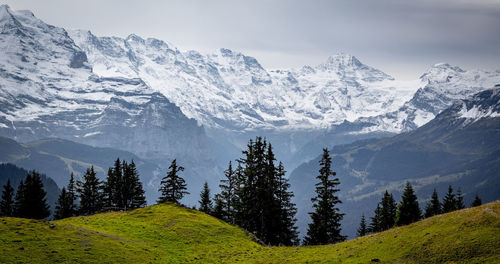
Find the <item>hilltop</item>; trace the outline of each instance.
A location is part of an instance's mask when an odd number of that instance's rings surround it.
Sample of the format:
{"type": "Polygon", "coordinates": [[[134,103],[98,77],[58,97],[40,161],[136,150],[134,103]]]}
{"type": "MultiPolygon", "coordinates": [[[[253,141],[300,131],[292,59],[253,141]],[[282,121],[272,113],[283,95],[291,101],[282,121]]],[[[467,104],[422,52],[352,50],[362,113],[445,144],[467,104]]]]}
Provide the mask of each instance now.
{"type": "Polygon", "coordinates": [[[0,218],[0,240],[3,250],[0,262],[5,263],[137,263],[231,263],[239,262],[250,263],[367,263],[377,260],[382,263],[435,263],[439,262],[468,263],[492,263],[500,261],[499,247],[500,241],[500,200],[479,207],[467,209],[433,217],[408,226],[400,227],[376,234],[333,245],[300,247],[268,247],[258,244],[254,238],[243,230],[200,212],[168,204],[156,205],[127,212],[104,213],[91,216],[75,217],[52,222],[14,218],[0,218]]]}

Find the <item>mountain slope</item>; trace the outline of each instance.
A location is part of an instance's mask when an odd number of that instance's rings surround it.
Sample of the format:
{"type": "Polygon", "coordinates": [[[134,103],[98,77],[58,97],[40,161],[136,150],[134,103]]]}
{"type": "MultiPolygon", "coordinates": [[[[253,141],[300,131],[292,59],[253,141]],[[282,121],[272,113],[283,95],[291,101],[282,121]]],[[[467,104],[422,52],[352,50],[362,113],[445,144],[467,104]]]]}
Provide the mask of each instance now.
{"type": "MultiPolygon", "coordinates": [[[[352,212],[344,220],[344,230],[350,236],[354,235],[362,213],[370,217],[384,191],[389,190],[398,199],[406,181],[411,181],[422,203],[430,196],[434,187],[443,196],[449,184],[462,189],[467,203],[478,193],[486,202],[500,198],[498,193],[500,164],[500,87],[481,92],[468,99],[458,101],[427,124],[413,131],[385,139],[359,141],[348,145],[332,147],[333,167],[340,179],[341,200],[344,202],[341,206],[343,210],[352,212]]],[[[315,177],[319,169],[318,158],[301,165],[290,174],[290,181],[299,209],[299,224],[304,232],[309,218],[307,214],[311,207],[310,199],[314,192],[315,177]]]]}
{"type": "Polygon", "coordinates": [[[334,245],[301,247],[265,247],[254,242],[242,229],[232,226],[200,212],[171,205],[158,205],[121,213],[108,213],[85,217],[77,217],[49,222],[10,218],[0,218],[0,238],[4,251],[0,258],[1,262],[49,263],[64,262],[92,263],[96,262],[129,263],[163,262],[168,263],[284,263],[304,263],[308,262],[333,263],[366,263],[377,260],[384,263],[436,263],[440,262],[469,263],[492,263],[500,261],[498,252],[500,217],[500,202],[495,202],[483,206],[459,211],[430,218],[414,224],[334,245]]]}

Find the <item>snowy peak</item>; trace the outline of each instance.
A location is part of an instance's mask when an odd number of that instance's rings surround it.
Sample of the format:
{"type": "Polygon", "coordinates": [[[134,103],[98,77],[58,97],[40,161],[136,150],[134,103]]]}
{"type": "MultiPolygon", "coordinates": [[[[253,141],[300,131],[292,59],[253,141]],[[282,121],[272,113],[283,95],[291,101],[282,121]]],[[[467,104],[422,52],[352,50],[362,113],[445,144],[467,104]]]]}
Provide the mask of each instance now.
{"type": "Polygon", "coordinates": [[[455,111],[455,115],[457,119],[464,119],[464,124],[468,124],[473,123],[483,118],[491,118],[500,117],[500,87],[493,89],[484,91],[475,95],[469,99],[462,100],[456,103],[454,107],[455,111]]]}

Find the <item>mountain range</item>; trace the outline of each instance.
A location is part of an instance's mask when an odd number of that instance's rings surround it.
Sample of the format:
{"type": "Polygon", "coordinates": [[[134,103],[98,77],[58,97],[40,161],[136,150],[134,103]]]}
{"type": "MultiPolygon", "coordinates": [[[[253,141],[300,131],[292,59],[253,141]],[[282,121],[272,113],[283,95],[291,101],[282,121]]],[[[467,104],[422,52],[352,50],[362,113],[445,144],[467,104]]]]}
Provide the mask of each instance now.
{"type": "MultiPolygon", "coordinates": [[[[46,24],[29,11],[15,11],[3,4],[0,8],[0,136],[15,140],[23,151],[51,156],[61,167],[52,172],[57,183],[62,184],[70,171],[65,158],[89,164],[98,161],[72,153],[77,159],[61,154],[61,148],[68,146],[97,153],[103,148],[112,149],[111,154],[98,166],[110,166],[107,162],[119,155],[150,164],[142,174],[149,186],[148,200],[153,202],[159,178],[174,158],[184,167],[191,193],[185,203],[195,204],[203,182],[208,181],[213,190],[217,190],[218,182],[228,161],[238,158],[250,138],[261,135],[273,144],[277,158],[283,161],[295,187],[300,211],[307,212],[307,204],[314,179],[303,175],[315,175],[315,159],[323,147],[333,148],[335,155],[334,163],[340,175],[350,175],[343,181],[350,194],[345,199],[358,201],[379,193],[384,186],[399,186],[404,180],[453,174],[442,167],[419,163],[419,158],[431,157],[429,163],[445,156],[455,162],[447,165],[462,165],[468,155],[462,153],[446,156],[450,150],[443,140],[419,135],[432,124],[439,135],[451,127],[436,125],[456,118],[442,114],[468,102],[473,95],[490,89],[500,82],[500,71],[467,70],[445,63],[435,64],[414,81],[402,81],[363,63],[357,57],[344,53],[335,54],[316,66],[304,66],[298,69],[265,69],[256,58],[228,49],[221,49],[209,54],[182,50],[167,42],[153,38],[145,38],[132,34],[126,37],[98,36],[87,30],[70,30],[46,24]],[[424,168],[419,175],[390,175],[388,165],[398,161],[402,164],[410,163],[413,169],[424,168]],[[417,157],[403,153],[409,145],[419,150],[417,157]],[[339,155],[352,158],[340,160],[339,155]],[[356,146],[360,149],[348,155],[356,146]]],[[[475,141],[494,130],[496,125],[489,120],[490,130],[477,130],[475,141]]],[[[484,123],[479,119],[461,127],[464,131],[484,123]]],[[[463,113],[473,117],[477,108],[471,108],[463,113]]],[[[307,215],[303,213],[300,221],[307,221],[307,215]]],[[[475,162],[487,162],[474,156],[475,162]]]]}

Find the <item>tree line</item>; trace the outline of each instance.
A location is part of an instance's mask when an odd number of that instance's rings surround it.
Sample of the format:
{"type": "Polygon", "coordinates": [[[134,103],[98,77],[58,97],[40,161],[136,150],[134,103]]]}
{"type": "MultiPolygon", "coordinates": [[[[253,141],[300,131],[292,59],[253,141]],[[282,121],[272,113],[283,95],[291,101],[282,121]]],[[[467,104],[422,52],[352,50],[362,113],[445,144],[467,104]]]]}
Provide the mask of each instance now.
{"type": "MultiPolygon", "coordinates": [[[[118,158],[115,162],[114,167],[109,168],[106,180],[101,182],[97,177],[93,166],[87,169],[83,176],[81,181],[75,181],[73,172],[71,173],[68,185],[62,188],[55,206],[54,218],[57,219],[80,215],[90,215],[105,210],[125,210],[138,208],[146,205],[146,201],[143,188],[134,162],[127,163],[126,161],[122,161],[118,158]]],[[[9,179],[4,186],[0,203],[0,215],[5,216],[11,216],[36,219],[43,219],[50,216],[50,211],[46,201],[46,193],[44,190],[39,173],[33,170],[28,173],[24,181],[21,181],[15,194],[9,179]]]]}
{"type": "MultiPolygon", "coordinates": [[[[442,202],[439,201],[438,195],[435,188],[430,200],[427,203],[423,213],[419,206],[417,197],[411,184],[407,182],[402,195],[400,204],[396,204],[394,197],[386,190],[381,200],[374,211],[374,215],[368,225],[364,214],[362,215],[359,227],[357,231],[357,236],[363,236],[367,234],[379,232],[387,230],[395,226],[407,225],[425,218],[465,208],[462,191],[461,193],[460,187],[455,195],[451,184],[448,188],[448,191],[444,197],[442,202]]],[[[470,207],[478,206],[483,203],[477,194],[470,207]]]]}

